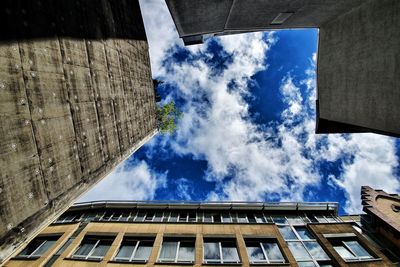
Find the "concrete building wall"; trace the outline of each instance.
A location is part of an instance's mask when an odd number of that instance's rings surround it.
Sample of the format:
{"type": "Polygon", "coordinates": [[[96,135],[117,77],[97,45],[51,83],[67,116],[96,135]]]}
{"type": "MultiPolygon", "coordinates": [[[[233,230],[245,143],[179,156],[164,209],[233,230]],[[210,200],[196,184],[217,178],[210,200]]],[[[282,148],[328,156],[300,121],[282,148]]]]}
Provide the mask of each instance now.
{"type": "Polygon", "coordinates": [[[3,1],[1,21],[0,62],[0,165],[2,172],[0,178],[0,260],[29,235],[52,220],[84,192],[108,174],[119,163],[155,134],[156,130],[155,97],[150,69],[149,52],[138,2],[134,0],[110,1],[87,1],[56,2],[52,1],[3,1]]]}
{"type": "Polygon", "coordinates": [[[368,130],[400,136],[400,114],[399,110],[400,96],[400,55],[399,51],[400,45],[400,2],[396,0],[370,0],[358,8],[351,11],[326,24],[321,25],[319,33],[318,68],[318,86],[319,118],[330,121],[334,121],[357,126],[368,130]]]}

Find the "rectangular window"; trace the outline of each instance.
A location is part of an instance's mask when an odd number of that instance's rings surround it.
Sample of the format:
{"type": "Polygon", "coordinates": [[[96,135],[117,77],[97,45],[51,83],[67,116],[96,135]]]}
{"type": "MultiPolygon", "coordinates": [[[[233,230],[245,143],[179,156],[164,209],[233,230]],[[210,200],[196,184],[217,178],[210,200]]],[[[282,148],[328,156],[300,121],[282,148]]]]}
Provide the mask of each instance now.
{"type": "Polygon", "coordinates": [[[190,263],[194,262],[195,248],[195,238],[164,238],[161,249],[159,257],[159,262],[165,262],[186,263],[190,263]]]}
{"type": "Polygon", "coordinates": [[[240,261],[237,249],[235,239],[223,239],[225,240],[217,239],[204,239],[204,263],[240,263],[240,261]]]}
{"type": "Polygon", "coordinates": [[[261,213],[258,213],[254,214],[254,215],[256,222],[257,223],[266,223],[267,221],[263,214],[261,213]]]}
{"type": "Polygon", "coordinates": [[[157,222],[161,222],[163,219],[163,213],[161,212],[156,212],[155,215],[154,220],[152,221],[157,222]]]}
{"type": "Polygon", "coordinates": [[[204,213],[203,220],[203,222],[207,223],[211,223],[214,222],[213,217],[214,216],[210,213],[204,213]]]}
{"type": "Polygon", "coordinates": [[[135,221],[144,221],[145,217],[146,217],[146,213],[142,212],[138,212],[136,216],[135,221]]]}
{"type": "MultiPolygon", "coordinates": [[[[316,240],[312,233],[308,230],[306,226],[300,226],[286,225],[284,226],[278,226],[281,233],[287,243],[290,250],[297,261],[315,261],[320,260],[327,261],[331,260],[316,240]]],[[[314,264],[312,263],[306,263],[309,264],[314,264]]]]}
{"type": "Polygon", "coordinates": [[[189,213],[188,220],[189,218],[189,222],[197,222],[197,217],[196,213],[189,213]]]}
{"type": "Polygon", "coordinates": [[[76,215],[72,214],[64,214],[62,215],[57,219],[55,223],[66,223],[73,222],[76,217],[76,215]]]}
{"type": "Polygon", "coordinates": [[[178,214],[174,212],[171,212],[170,219],[169,217],[169,222],[177,222],[178,220],[178,214]]]}
{"type": "Polygon", "coordinates": [[[335,250],[344,260],[349,261],[360,261],[374,258],[357,240],[351,239],[338,240],[334,239],[336,240],[330,240],[335,250]]]}
{"type": "Polygon", "coordinates": [[[284,263],[285,260],[276,240],[277,239],[246,239],[245,241],[249,259],[251,263],[284,263]]]}
{"type": "Polygon", "coordinates": [[[77,250],[76,250],[72,256],[72,258],[81,259],[89,259],[102,260],[105,255],[109,249],[114,239],[114,237],[97,236],[86,236],[82,241],[80,245],[77,250]]]}
{"type": "Polygon", "coordinates": [[[152,222],[154,218],[155,213],[151,212],[148,212],[145,217],[145,221],[148,222],[152,222]]]}
{"type": "Polygon", "coordinates": [[[17,257],[28,258],[38,258],[44,254],[47,250],[55,244],[58,239],[59,239],[60,235],[56,235],[58,236],[39,236],[34,239],[19,253],[17,257]]]}
{"type": "Polygon", "coordinates": [[[232,219],[229,213],[223,213],[221,216],[221,221],[224,223],[231,223],[232,221],[232,219]]]}
{"type": "Polygon", "coordinates": [[[120,247],[117,254],[114,259],[115,261],[132,262],[147,262],[150,256],[152,248],[154,243],[154,239],[146,238],[124,237],[120,247]]]}
{"type": "Polygon", "coordinates": [[[186,213],[180,213],[179,216],[179,222],[187,222],[188,218],[188,214],[186,213]]]}
{"type": "Polygon", "coordinates": [[[246,214],[238,213],[238,218],[237,216],[238,223],[248,223],[248,220],[246,214]]]}

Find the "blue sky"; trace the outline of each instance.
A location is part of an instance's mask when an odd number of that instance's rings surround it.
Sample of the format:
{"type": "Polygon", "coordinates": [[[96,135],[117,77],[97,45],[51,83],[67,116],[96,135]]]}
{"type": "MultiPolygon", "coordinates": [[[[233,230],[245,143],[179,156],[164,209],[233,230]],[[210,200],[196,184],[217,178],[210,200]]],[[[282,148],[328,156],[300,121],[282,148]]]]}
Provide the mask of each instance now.
{"type": "Polygon", "coordinates": [[[176,32],[171,18],[163,1],[157,0],[140,1],[149,41],[153,77],[165,82],[157,89],[165,102],[174,100],[185,115],[179,123],[177,132],[172,135],[158,135],[141,148],[116,170],[79,200],[84,201],[103,199],[158,200],[238,200],[261,201],[338,201],[341,205],[341,213],[360,213],[360,185],[368,185],[394,193],[400,193],[400,169],[399,165],[400,143],[398,139],[372,134],[355,134],[315,135],[315,105],[316,87],[315,74],[318,31],[314,29],[242,34],[209,39],[202,45],[184,47],[176,32]]]}

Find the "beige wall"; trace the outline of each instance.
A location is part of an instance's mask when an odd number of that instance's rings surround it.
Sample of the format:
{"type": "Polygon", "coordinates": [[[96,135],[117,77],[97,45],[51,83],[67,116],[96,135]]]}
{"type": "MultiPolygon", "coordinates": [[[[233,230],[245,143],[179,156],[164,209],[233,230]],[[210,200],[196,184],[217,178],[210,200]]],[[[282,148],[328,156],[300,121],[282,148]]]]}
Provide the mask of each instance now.
{"type": "MultiPolygon", "coordinates": [[[[152,223],[127,223],[93,222],[88,224],[61,255],[53,266],[121,266],[177,266],[157,263],[158,256],[162,242],[163,236],[191,236],[196,237],[196,249],[194,266],[198,266],[202,265],[203,259],[203,237],[231,237],[236,239],[240,258],[243,266],[250,266],[245,245],[244,238],[249,237],[275,237],[285,256],[288,263],[282,266],[298,266],[280,233],[276,225],[272,224],[174,224],[152,223]],[[108,261],[113,259],[125,234],[137,234],[143,236],[155,236],[155,242],[149,260],[146,264],[113,263],[108,261]],[[101,262],[94,262],[70,259],[72,254],[77,248],[86,234],[111,235],[115,237],[111,247],[101,262]]],[[[317,237],[321,244],[337,265],[344,266],[392,266],[386,258],[364,238],[352,228],[351,224],[347,223],[338,223],[336,224],[309,224],[310,229],[317,237]],[[380,260],[367,263],[355,263],[349,264],[344,262],[334,250],[327,239],[322,236],[327,233],[352,233],[356,234],[362,244],[375,254],[380,260]]],[[[60,233],[64,233],[54,246],[40,258],[36,260],[22,260],[12,259],[5,266],[41,266],[55,253],[77,228],[79,224],[69,224],[67,225],[58,225],[50,226],[41,234],[60,233]]]]}

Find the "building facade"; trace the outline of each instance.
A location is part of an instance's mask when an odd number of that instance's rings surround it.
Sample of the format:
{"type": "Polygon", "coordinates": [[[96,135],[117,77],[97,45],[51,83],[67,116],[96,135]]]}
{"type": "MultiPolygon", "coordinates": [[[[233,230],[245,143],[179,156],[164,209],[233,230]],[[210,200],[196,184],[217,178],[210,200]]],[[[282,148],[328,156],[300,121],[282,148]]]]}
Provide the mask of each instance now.
{"type": "Polygon", "coordinates": [[[357,216],[341,217],[337,215],[338,207],[337,203],[243,203],[239,202],[227,203],[218,202],[198,203],[120,202],[89,202],[76,204],[35,237],[15,251],[12,257],[4,266],[193,266],[259,266],[395,266],[360,229],[357,216]]]}
{"type": "Polygon", "coordinates": [[[166,0],[178,32],[186,45],[202,43],[204,39],[210,36],[269,30],[303,28],[319,28],[319,35],[317,73],[317,108],[316,133],[371,132],[400,137],[400,110],[398,106],[400,99],[400,68],[398,63],[400,52],[400,34],[398,30],[400,23],[400,2],[396,0],[302,0],[266,0],[262,1],[252,0],[166,0]]]}
{"type": "Polygon", "coordinates": [[[150,68],[148,45],[138,1],[134,0],[95,0],[53,1],[5,0],[0,3],[0,167],[0,264],[21,242],[46,226],[68,208],[76,199],[104,177],[126,158],[156,133],[156,110],[154,89],[150,68]]]}

